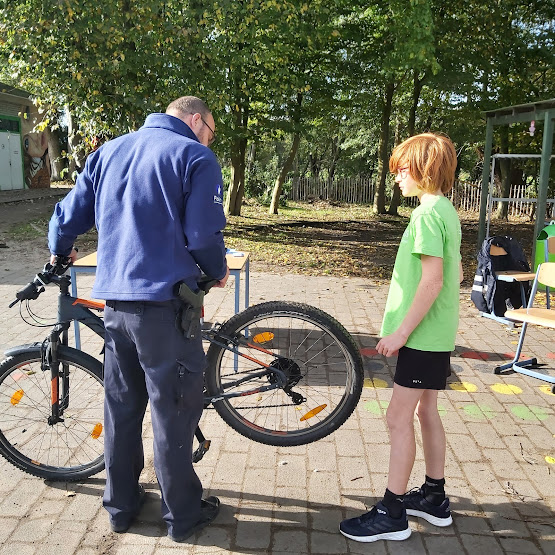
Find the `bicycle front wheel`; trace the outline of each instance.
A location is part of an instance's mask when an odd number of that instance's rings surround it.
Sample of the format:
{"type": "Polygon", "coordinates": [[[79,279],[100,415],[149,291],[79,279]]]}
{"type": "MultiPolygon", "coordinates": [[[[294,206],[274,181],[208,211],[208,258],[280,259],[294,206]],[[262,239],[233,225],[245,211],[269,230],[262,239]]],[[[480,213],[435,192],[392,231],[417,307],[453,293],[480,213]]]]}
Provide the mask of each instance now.
{"type": "Polygon", "coordinates": [[[363,369],[362,360],[354,340],[339,322],[321,310],[305,304],[285,302],[269,302],[253,306],[233,317],[222,326],[215,339],[221,344],[212,343],[208,351],[208,369],[206,373],[207,392],[214,399],[214,406],[222,418],[234,429],[246,437],[261,443],[279,446],[292,446],[310,443],[329,435],[345,422],[353,411],[360,397],[363,383],[363,369]]]}
{"type": "Polygon", "coordinates": [[[60,372],[64,372],[69,377],[64,388],[61,377],[59,398],[61,421],[51,425],[51,373],[42,369],[40,346],[34,345],[0,362],[0,453],[11,463],[27,473],[52,481],[72,481],[86,478],[101,471],[104,467],[103,446],[103,387],[101,363],[86,353],[67,347],[59,346],[60,372]]]}

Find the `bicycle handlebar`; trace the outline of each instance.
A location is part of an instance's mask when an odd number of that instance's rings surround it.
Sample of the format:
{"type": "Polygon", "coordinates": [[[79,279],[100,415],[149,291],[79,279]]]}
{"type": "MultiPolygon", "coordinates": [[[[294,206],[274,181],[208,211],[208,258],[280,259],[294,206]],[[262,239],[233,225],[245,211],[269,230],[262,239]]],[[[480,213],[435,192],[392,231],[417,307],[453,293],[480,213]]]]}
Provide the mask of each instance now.
{"type": "Polygon", "coordinates": [[[44,265],[43,271],[37,274],[34,279],[16,293],[16,299],[9,304],[9,308],[24,300],[36,300],[41,293],[45,291],[45,286],[52,282],[59,282],[59,277],[63,275],[71,265],[71,261],[69,257],[58,256],[55,261],[54,265],[48,263],[44,265]]]}
{"type": "Polygon", "coordinates": [[[203,276],[198,282],[198,288],[205,292],[205,294],[209,292],[209,290],[217,284],[219,280],[214,279],[209,277],[210,276],[203,276]]]}
{"type": "MultiPolygon", "coordinates": [[[[16,293],[16,299],[9,304],[9,308],[24,300],[36,300],[41,293],[45,291],[45,286],[52,282],[58,283],[60,277],[68,270],[72,263],[70,257],[57,256],[54,265],[48,263],[44,266],[43,271],[37,274],[34,279],[16,293]]],[[[198,288],[206,294],[219,281],[206,276],[202,276],[198,283],[198,288]]]]}

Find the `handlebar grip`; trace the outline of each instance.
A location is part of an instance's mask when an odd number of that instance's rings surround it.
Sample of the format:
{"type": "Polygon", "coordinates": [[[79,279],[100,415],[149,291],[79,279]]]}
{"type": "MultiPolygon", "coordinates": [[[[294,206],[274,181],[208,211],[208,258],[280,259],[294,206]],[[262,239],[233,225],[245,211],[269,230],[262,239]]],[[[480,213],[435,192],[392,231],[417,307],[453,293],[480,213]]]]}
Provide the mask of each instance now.
{"type": "Polygon", "coordinates": [[[33,300],[37,299],[40,294],[44,291],[44,287],[38,285],[34,282],[29,282],[24,288],[20,290],[16,293],[16,297],[18,301],[25,300],[33,300]]]}
{"type": "Polygon", "coordinates": [[[37,299],[40,294],[45,290],[43,286],[37,286],[37,284],[33,282],[29,282],[23,289],[19,290],[16,294],[16,299],[9,304],[9,308],[13,307],[17,303],[24,300],[33,300],[37,299]]]}
{"type": "Polygon", "coordinates": [[[54,264],[47,263],[45,266],[45,270],[47,270],[55,275],[59,275],[59,276],[63,275],[72,264],[71,258],[59,255],[57,255],[54,264]]]}
{"type": "Polygon", "coordinates": [[[215,279],[214,279],[207,276],[202,278],[198,281],[198,287],[203,291],[206,293],[220,281],[215,279]]]}

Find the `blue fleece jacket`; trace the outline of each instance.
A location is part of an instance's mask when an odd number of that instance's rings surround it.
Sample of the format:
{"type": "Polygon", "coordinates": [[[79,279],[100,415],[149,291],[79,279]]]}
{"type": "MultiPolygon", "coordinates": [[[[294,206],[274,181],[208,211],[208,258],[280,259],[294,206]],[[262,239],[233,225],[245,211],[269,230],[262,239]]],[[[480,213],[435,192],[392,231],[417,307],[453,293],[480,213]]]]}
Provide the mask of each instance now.
{"type": "Polygon", "coordinates": [[[141,129],[110,141],[89,156],[74,188],[56,207],[49,226],[49,248],[53,254],[68,255],[77,236],[96,226],[98,233],[97,273],[92,295],[96,298],[111,300],[140,300],[163,301],[174,297],[174,285],[183,280],[194,287],[201,271],[214,278],[222,279],[226,271],[225,252],[222,231],[226,224],[222,204],[223,192],[221,170],[214,153],[200,143],[190,128],[178,118],[167,114],[150,114],[141,129]]]}

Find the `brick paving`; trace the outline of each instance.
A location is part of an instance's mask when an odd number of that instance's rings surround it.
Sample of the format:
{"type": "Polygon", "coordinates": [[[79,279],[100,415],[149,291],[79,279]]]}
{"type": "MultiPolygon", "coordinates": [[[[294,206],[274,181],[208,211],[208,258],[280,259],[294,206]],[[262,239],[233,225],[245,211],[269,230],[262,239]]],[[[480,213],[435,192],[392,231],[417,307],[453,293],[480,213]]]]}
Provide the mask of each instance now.
{"type": "MultiPolygon", "coordinates": [[[[360,544],[346,539],[337,532],[339,520],[361,513],[383,495],[387,481],[388,439],[385,412],[391,393],[394,360],[373,354],[388,288],[360,278],[339,278],[268,274],[255,267],[251,275],[251,304],[274,299],[293,300],[316,305],[336,317],[351,332],[364,353],[366,386],[356,412],[338,432],[314,444],[292,448],[278,448],[250,442],[225,425],[213,410],[205,411],[201,427],[213,446],[196,468],[208,494],[219,495],[223,506],[217,521],[184,544],[175,544],[168,540],[159,513],[160,498],[152,463],[151,429],[147,418],[144,431],[147,464],[141,478],[148,498],[139,518],[127,534],[111,534],[101,500],[105,476],[101,474],[80,483],[49,483],[25,474],[2,459],[0,465],[0,554],[145,554],[168,555],[176,553],[206,554],[225,553],[249,554],[428,553],[498,553],[549,554],[555,551],[555,397],[543,382],[516,374],[495,376],[492,369],[516,349],[517,334],[494,321],[480,318],[470,302],[468,289],[461,294],[461,323],[449,386],[439,399],[447,436],[447,487],[454,513],[454,525],[440,529],[411,516],[412,536],[407,541],[360,544]]],[[[25,260],[0,260],[0,306],[5,308],[16,290],[26,283],[43,262],[38,257],[25,260]]],[[[21,323],[15,309],[0,311],[0,349],[43,338],[45,332],[21,323]]],[[[233,312],[233,284],[207,297],[206,321],[225,321],[233,312]]],[[[547,356],[555,350],[551,330],[530,329],[525,349],[546,362],[555,362],[547,356]]],[[[37,314],[53,314],[57,292],[53,286],[35,303],[37,314]]],[[[424,471],[421,443],[419,439],[411,487],[420,485],[424,471]]],[[[101,346],[95,337],[82,333],[83,348],[98,357],[101,346]]],[[[92,286],[92,276],[79,275],[79,294],[87,297],[92,286]]]]}

